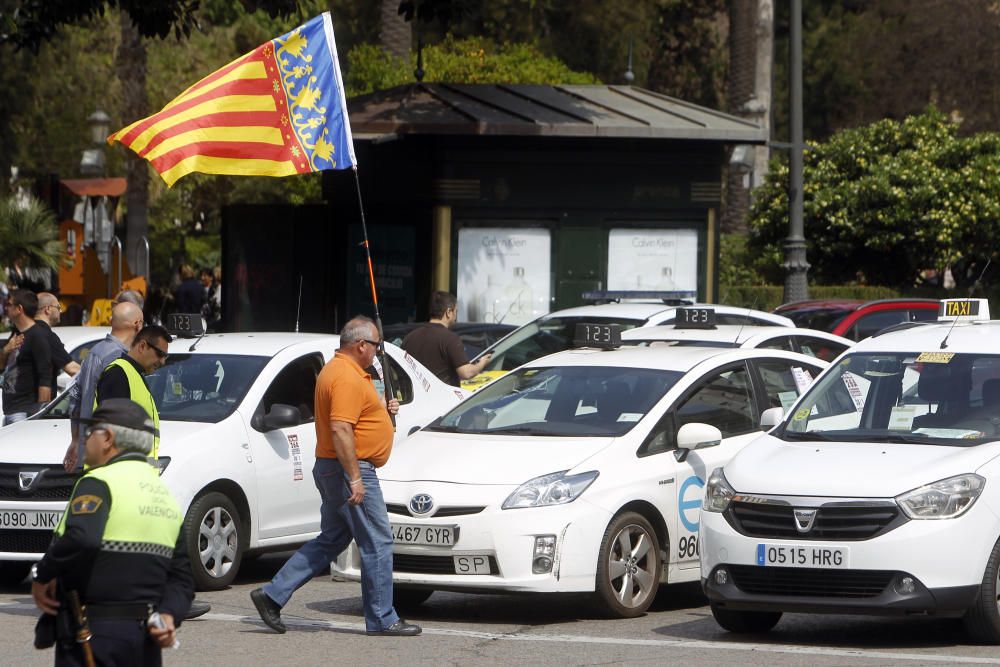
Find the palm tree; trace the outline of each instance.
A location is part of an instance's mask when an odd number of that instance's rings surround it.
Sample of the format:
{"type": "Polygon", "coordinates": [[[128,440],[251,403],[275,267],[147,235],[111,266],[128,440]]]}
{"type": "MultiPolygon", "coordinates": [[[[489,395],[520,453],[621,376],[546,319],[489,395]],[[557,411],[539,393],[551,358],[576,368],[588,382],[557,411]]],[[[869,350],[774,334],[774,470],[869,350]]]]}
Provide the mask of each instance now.
{"type": "Polygon", "coordinates": [[[20,201],[13,197],[0,200],[0,265],[9,266],[18,261],[26,269],[55,269],[59,266],[62,250],[58,237],[58,228],[55,216],[49,207],[31,196],[20,201]]]}

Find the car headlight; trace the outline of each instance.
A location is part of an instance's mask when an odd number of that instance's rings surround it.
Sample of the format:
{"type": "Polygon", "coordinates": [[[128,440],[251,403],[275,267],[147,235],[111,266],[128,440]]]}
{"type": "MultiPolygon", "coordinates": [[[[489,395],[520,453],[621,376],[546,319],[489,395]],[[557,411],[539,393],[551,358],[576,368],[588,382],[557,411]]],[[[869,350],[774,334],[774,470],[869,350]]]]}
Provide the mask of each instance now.
{"type": "Polygon", "coordinates": [[[968,510],[980,495],[985,484],[985,478],[971,473],[957,476],[938,481],[897,496],[895,500],[909,519],[949,519],[959,517],[968,510]]]}
{"type": "Polygon", "coordinates": [[[598,471],[591,471],[567,476],[566,470],[537,477],[526,482],[509,495],[502,505],[502,509],[508,509],[557,505],[570,503],[580,496],[599,475],[598,471]]]}
{"type": "Polygon", "coordinates": [[[730,502],[735,495],[735,491],[728,483],[723,473],[723,469],[720,467],[714,470],[710,476],[705,488],[705,495],[702,506],[702,511],[722,513],[728,508],[730,502]]]}

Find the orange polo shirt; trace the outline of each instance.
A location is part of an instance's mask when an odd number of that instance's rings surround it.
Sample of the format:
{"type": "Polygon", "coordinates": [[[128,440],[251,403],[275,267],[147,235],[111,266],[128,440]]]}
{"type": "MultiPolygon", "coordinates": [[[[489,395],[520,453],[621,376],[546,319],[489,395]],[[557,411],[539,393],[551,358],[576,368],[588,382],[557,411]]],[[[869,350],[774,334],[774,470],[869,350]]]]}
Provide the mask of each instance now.
{"type": "Polygon", "coordinates": [[[324,366],[317,379],[314,408],[317,439],[316,458],[337,458],[330,425],[330,421],[343,421],[354,425],[355,451],[357,459],[370,461],[376,468],[384,465],[390,455],[394,433],[391,421],[369,374],[351,359],[339,353],[324,366]]]}

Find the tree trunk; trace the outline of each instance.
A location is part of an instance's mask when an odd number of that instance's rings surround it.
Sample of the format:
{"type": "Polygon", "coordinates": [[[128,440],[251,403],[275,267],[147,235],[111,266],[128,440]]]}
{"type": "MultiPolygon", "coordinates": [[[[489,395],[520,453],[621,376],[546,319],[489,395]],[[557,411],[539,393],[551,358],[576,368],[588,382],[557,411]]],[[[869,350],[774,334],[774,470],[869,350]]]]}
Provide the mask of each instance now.
{"type": "MultiPolygon", "coordinates": [[[[766,136],[769,142],[771,137],[771,110],[773,102],[774,6],[773,0],[758,0],[755,30],[756,44],[755,97],[755,106],[752,118],[766,130],[766,136]]],[[[770,156],[770,148],[766,145],[755,148],[756,157],[752,177],[752,188],[762,184],[767,173],[770,156]]]]}
{"type": "Polygon", "coordinates": [[[394,56],[404,60],[409,57],[411,46],[411,27],[398,12],[399,0],[381,0],[380,7],[380,29],[379,40],[381,48],[394,56]]]}
{"type": "MultiPolygon", "coordinates": [[[[145,44],[128,13],[122,9],[120,16],[121,40],[116,61],[118,75],[122,88],[122,124],[126,125],[149,115],[149,105],[146,88],[147,54],[145,44]]],[[[148,233],[149,169],[147,162],[126,148],[126,166],[127,188],[125,196],[126,211],[125,257],[132,272],[137,273],[145,270],[145,259],[141,241],[148,233]]]]}
{"type": "MultiPolygon", "coordinates": [[[[729,11],[729,74],[727,82],[727,108],[732,113],[746,117],[748,103],[752,104],[755,90],[755,31],[757,0],[732,0],[729,11]]],[[[747,173],[731,166],[727,169],[725,195],[722,214],[721,229],[724,233],[746,233],[748,229],[747,220],[750,204],[750,185],[747,173]]]]}

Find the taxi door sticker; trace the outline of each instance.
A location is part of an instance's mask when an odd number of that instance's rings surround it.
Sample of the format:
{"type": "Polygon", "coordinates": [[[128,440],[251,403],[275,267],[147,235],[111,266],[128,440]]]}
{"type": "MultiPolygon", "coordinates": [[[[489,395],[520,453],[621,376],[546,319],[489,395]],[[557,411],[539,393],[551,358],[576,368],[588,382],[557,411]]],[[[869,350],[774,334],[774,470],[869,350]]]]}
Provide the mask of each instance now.
{"type": "Polygon", "coordinates": [[[682,526],[687,533],[681,536],[677,543],[678,547],[677,556],[679,560],[690,560],[699,556],[698,537],[704,482],[695,474],[685,479],[678,489],[678,516],[682,526]]]}
{"type": "Polygon", "coordinates": [[[288,434],[287,439],[288,439],[290,459],[292,463],[293,471],[293,481],[301,481],[303,478],[303,472],[302,459],[297,434],[288,434]]]}

